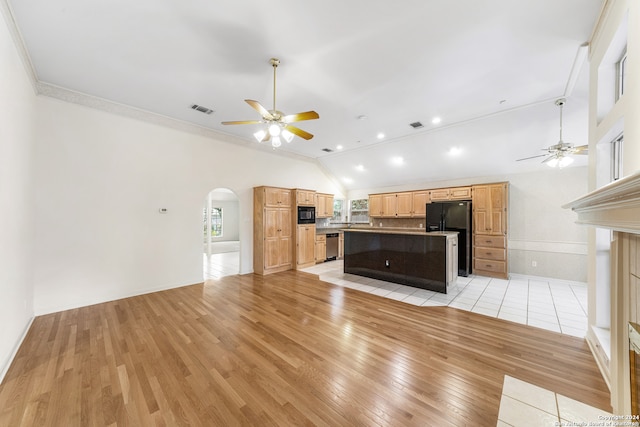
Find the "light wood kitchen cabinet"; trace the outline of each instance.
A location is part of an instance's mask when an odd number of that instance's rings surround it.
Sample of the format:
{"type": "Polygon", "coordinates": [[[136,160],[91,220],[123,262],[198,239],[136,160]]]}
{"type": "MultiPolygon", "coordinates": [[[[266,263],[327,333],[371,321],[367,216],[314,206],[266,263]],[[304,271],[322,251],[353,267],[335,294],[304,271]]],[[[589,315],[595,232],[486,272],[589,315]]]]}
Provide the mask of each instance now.
{"type": "Polygon", "coordinates": [[[344,232],[340,232],[339,235],[338,257],[338,259],[343,259],[344,257],[344,232]]]}
{"type": "Polygon", "coordinates": [[[373,194],[369,196],[369,217],[378,217],[382,216],[382,194],[373,194]]]}
{"type": "Polygon", "coordinates": [[[426,215],[426,205],[429,201],[429,191],[422,191],[393,193],[373,194],[369,195],[369,217],[395,218],[401,218],[422,217],[426,215]]]}
{"type": "Polygon", "coordinates": [[[253,261],[255,273],[263,275],[291,269],[293,261],[292,235],[293,221],[291,205],[290,190],[270,187],[255,187],[254,192],[254,257],[253,261]]]}
{"type": "Polygon", "coordinates": [[[329,218],[333,217],[333,202],[334,196],[330,194],[316,193],[316,218],[329,218]]]}
{"type": "Polygon", "coordinates": [[[294,191],[296,203],[299,206],[314,206],[316,202],[315,198],[316,192],[311,190],[295,189],[294,191]]]}
{"type": "Polygon", "coordinates": [[[449,200],[450,192],[448,188],[442,188],[444,189],[439,189],[431,190],[430,193],[430,200],[433,201],[445,201],[449,200]]]}
{"type": "Polygon", "coordinates": [[[315,259],[317,263],[326,261],[326,234],[321,234],[316,236],[315,241],[315,259]]]}
{"type": "Polygon", "coordinates": [[[506,234],[507,203],[507,193],[506,184],[492,184],[490,185],[475,186],[473,192],[474,231],[479,234],[496,235],[502,235],[506,234]]]}
{"type": "Polygon", "coordinates": [[[430,200],[433,201],[465,200],[472,200],[472,187],[453,187],[451,188],[444,188],[432,190],[430,192],[430,200]]]}
{"type": "Polygon", "coordinates": [[[296,269],[305,268],[311,266],[315,263],[315,252],[316,230],[316,225],[298,225],[296,232],[296,269]]]}
{"type": "Polygon", "coordinates": [[[395,216],[407,218],[412,217],[413,213],[413,194],[410,192],[405,192],[401,193],[396,193],[396,209],[395,216]]]}
{"type": "Polygon", "coordinates": [[[455,187],[450,189],[450,200],[471,200],[472,198],[472,188],[470,187],[455,187]]]}
{"type": "Polygon", "coordinates": [[[412,195],[412,217],[426,217],[426,206],[430,200],[430,196],[429,191],[416,191],[411,193],[412,195]]]}
{"type": "Polygon", "coordinates": [[[272,187],[256,187],[264,189],[264,205],[271,207],[291,207],[291,189],[272,187]]]}
{"type": "Polygon", "coordinates": [[[507,237],[507,229],[508,183],[503,183],[473,186],[472,202],[473,212],[473,265],[475,274],[504,278],[508,278],[507,237]]]}
{"type": "Polygon", "coordinates": [[[397,202],[397,198],[395,193],[391,194],[382,194],[382,212],[381,217],[396,217],[397,202]]]}

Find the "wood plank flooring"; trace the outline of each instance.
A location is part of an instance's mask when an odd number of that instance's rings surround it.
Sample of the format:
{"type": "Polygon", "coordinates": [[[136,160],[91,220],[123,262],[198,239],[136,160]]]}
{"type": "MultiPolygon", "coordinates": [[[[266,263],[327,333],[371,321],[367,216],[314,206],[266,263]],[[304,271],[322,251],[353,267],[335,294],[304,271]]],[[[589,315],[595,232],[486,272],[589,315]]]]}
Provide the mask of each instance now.
{"type": "Polygon", "coordinates": [[[171,426],[298,425],[342,426],[347,425],[496,426],[504,374],[506,374],[610,412],[610,395],[584,340],[447,307],[417,307],[319,281],[315,275],[290,271],[264,277],[256,275],[229,276],[210,282],[37,317],[0,389],[0,426],[171,426]]]}

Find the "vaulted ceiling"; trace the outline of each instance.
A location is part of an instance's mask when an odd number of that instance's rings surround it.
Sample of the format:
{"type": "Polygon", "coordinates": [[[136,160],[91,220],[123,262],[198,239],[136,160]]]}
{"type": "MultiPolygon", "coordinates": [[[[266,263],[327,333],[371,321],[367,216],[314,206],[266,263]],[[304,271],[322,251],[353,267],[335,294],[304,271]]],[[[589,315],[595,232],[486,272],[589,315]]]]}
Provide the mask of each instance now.
{"type": "MultiPolygon", "coordinates": [[[[383,0],[353,1],[326,0],[320,2],[240,0],[236,1],[170,0],[107,1],[92,0],[8,0],[38,81],[44,86],[69,90],[204,127],[242,144],[255,144],[252,134],[262,125],[222,126],[221,121],[259,119],[259,114],[242,100],[254,98],[270,109],[273,102],[273,71],[268,59],[275,56],[281,60],[277,75],[277,109],[289,114],[315,109],[321,118],[296,124],[315,136],[309,141],[297,138],[276,151],[315,159],[349,189],[379,187],[403,183],[513,173],[547,167],[537,159],[522,161],[515,160],[543,153],[543,149],[558,142],[559,120],[555,99],[566,96],[563,137],[576,145],[587,144],[588,66],[579,62],[605,0],[405,0],[391,3],[383,0]],[[191,109],[193,103],[215,110],[209,115],[191,109]],[[409,125],[415,122],[423,123],[418,130],[409,125]]],[[[578,156],[575,165],[586,165],[587,156],[578,156]]]]}

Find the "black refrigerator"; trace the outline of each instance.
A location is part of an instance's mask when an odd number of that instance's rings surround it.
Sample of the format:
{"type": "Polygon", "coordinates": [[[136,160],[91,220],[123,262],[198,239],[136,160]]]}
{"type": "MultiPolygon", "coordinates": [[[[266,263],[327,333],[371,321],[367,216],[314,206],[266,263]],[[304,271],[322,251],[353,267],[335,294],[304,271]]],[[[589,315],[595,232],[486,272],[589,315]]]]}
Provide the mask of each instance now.
{"type": "Polygon", "coordinates": [[[458,231],[458,258],[459,276],[468,276],[472,271],[472,243],[471,241],[472,231],[471,227],[472,221],[471,201],[453,201],[449,202],[440,202],[428,203],[426,206],[426,231],[458,231]]]}

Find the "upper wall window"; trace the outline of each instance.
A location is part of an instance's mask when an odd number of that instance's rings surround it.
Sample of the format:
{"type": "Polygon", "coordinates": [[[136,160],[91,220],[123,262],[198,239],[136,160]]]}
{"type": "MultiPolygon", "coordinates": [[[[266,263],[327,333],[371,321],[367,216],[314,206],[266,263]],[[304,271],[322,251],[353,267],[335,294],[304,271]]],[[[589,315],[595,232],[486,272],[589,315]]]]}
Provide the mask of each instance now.
{"type": "Polygon", "coordinates": [[[626,70],[627,54],[625,53],[621,60],[617,64],[617,85],[616,100],[620,99],[624,93],[625,87],[626,70]]]}

